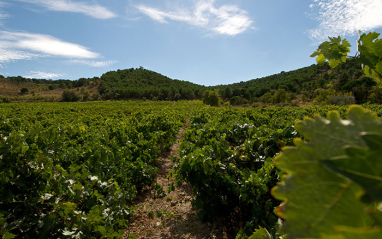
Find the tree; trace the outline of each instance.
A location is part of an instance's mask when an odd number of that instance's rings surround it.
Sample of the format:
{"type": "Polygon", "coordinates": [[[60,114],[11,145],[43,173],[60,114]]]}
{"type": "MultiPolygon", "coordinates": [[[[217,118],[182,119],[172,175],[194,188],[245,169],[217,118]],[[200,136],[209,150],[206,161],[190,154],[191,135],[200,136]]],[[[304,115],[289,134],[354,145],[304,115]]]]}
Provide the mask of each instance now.
{"type": "Polygon", "coordinates": [[[25,88],[21,88],[20,93],[22,95],[28,94],[29,90],[30,89],[23,87],[25,88]]]}
{"type": "Polygon", "coordinates": [[[232,88],[226,87],[225,92],[225,96],[228,100],[229,99],[232,97],[233,93],[231,89],[232,88]]]}
{"type": "Polygon", "coordinates": [[[209,90],[208,90],[204,93],[203,98],[203,103],[212,106],[220,106],[221,102],[221,99],[217,91],[209,90]]]}

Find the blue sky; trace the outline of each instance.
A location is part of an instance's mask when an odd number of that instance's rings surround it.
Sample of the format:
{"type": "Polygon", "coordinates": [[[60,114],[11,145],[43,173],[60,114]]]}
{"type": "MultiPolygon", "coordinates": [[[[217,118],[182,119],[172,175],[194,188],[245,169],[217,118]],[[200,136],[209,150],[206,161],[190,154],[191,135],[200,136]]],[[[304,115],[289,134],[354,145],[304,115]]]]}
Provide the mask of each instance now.
{"type": "Polygon", "coordinates": [[[382,32],[382,0],[279,0],[266,1],[254,0],[237,0],[233,1],[219,0],[83,0],[0,0],[0,74],[6,76],[21,76],[35,78],[75,80],[82,77],[100,76],[107,71],[140,67],[155,71],[174,79],[184,80],[204,85],[229,84],[253,79],[314,64],[315,60],[309,56],[327,36],[345,36],[355,46],[357,30],[382,32]]]}

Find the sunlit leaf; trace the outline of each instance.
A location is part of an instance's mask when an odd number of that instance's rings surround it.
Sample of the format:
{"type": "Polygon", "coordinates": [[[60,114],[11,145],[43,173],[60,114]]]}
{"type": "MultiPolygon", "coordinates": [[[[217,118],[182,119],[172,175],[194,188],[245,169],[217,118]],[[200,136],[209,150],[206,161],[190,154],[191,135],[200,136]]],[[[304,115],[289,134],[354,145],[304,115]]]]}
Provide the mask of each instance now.
{"type": "MultiPolygon", "coordinates": [[[[289,238],[318,238],[322,235],[332,236],[329,238],[347,238],[346,234],[338,231],[338,227],[355,228],[365,229],[375,224],[375,219],[372,215],[367,213],[369,206],[364,204],[358,196],[363,189],[365,179],[361,178],[355,181],[343,174],[333,170],[327,166],[337,158],[340,165],[339,159],[346,159],[349,148],[354,147],[368,148],[369,143],[359,134],[363,132],[382,133],[382,124],[375,116],[360,107],[352,106],[347,113],[347,120],[342,120],[336,112],[329,113],[326,120],[318,116],[314,119],[307,119],[297,124],[296,129],[309,141],[305,142],[299,140],[295,141],[296,147],[290,148],[285,148],[283,153],[275,159],[276,166],[288,173],[277,187],[273,189],[273,194],[276,198],[284,200],[284,204],[277,210],[278,215],[286,220],[281,230],[287,234],[289,238]]],[[[376,191],[380,186],[368,188],[375,195],[379,195],[376,191]]],[[[360,168],[367,166],[357,163],[360,168]]]]}
{"type": "Polygon", "coordinates": [[[317,63],[319,64],[323,64],[326,60],[325,56],[323,54],[319,54],[319,55],[316,59],[317,63]]]}

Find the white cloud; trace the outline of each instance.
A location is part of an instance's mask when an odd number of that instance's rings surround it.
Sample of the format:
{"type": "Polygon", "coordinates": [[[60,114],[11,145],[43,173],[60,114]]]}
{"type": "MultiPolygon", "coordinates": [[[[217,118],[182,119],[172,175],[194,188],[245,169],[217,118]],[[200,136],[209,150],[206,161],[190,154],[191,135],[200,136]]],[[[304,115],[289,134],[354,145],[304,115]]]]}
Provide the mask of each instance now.
{"type": "Polygon", "coordinates": [[[136,7],[140,12],[161,23],[165,23],[169,20],[186,22],[186,23],[208,29],[218,34],[235,36],[234,35],[240,34],[251,28],[253,21],[248,16],[247,12],[234,5],[224,5],[220,7],[215,7],[215,0],[198,0],[191,9],[186,7],[175,9],[175,11],[164,11],[145,5],[137,5],[136,7]]]}
{"type": "Polygon", "coordinates": [[[71,63],[80,64],[86,65],[94,67],[107,67],[117,62],[115,61],[97,61],[85,60],[81,60],[75,59],[77,60],[71,60],[71,63]]]}
{"type": "MultiPolygon", "coordinates": [[[[101,57],[100,54],[90,51],[85,47],[74,43],[66,42],[49,35],[38,34],[32,33],[18,32],[0,31],[0,68],[5,63],[21,60],[31,60],[36,58],[49,57],[53,57],[70,58],[69,62],[75,64],[81,64],[96,67],[106,67],[115,63],[115,61],[102,61],[92,60],[101,57]]],[[[43,79],[48,77],[39,77],[43,79]]]]}
{"type": "Polygon", "coordinates": [[[117,15],[106,8],[98,4],[90,4],[86,2],[82,1],[62,0],[18,0],[20,1],[40,5],[52,11],[60,11],[69,12],[80,13],[99,19],[107,19],[115,17],[117,15]]]}
{"type": "MultiPolygon", "coordinates": [[[[0,45],[0,63],[3,63],[18,60],[29,60],[33,58],[38,56],[38,55],[31,53],[26,52],[13,49],[2,49],[0,45]]],[[[1,40],[0,39],[0,44],[2,44],[1,40]]]]}
{"type": "Polygon", "coordinates": [[[15,60],[26,59],[30,59],[35,57],[50,56],[54,56],[74,58],[95,58],[99,56],[99,54],[90,51],[86,48],[80,45],[63,41],[54,37],[47,35],[27,33],[18,32],[0,31],[0,52],[3,53],[0,57],[0,62],[5,62],[15,60]]]}
{"type": "Polygon", "coordinates": [[[169,17],[170,19],[171,14],[165,13],[158,10],[156,10],[156,9],[141,5],[142,6],[137,6],[137,9],[141,11],[143,14],[147,15],[153,19],[162,23],[165,23],[166,21],[166,17],[169,17]]]}
{"type": "Polygon", "coordinates": [[[336,36],[340,35],[344,36],[357,34],[358,30],[365,31],[369,31],[377,28],[382,27],[382,0],[314,0],[314,4],[311,4],[312,11],[317,13],[316,17],[320,23],[318,27],[310,31],[310,36],[314,39],[320,40],[325,39],[329,36],[336,36]]]}
{"type": "Polygon", "coordinates": [[[27,78],[44,79],[51,79],[60,77],[65,76],[62,74],[50,73],[39,71],[31,71],[30,70],[29,75],[26,75],[23,77],[27,78]]]}

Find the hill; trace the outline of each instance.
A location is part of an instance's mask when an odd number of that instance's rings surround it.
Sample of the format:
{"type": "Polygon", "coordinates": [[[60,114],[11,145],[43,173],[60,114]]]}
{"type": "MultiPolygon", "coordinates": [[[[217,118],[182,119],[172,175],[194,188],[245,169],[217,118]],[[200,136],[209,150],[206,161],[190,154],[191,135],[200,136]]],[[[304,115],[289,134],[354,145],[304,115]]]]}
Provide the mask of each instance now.
{"type": "Polygon", "coordinates": [[[142,99],[142,98],[154,100],[176,100],[185,99],[187,100],[201,98],[207,87],[188,82],[175,79],[171,79],[156,72],[141,68],[129,68],[131,69],[113,71],[107,72],[101,76],[101,83],[99,88],[99,92],[102,97],[106,99],[142,99]]]}
{"type": "Polygon", "coordinates": [[[328,103],[329,98],[336,96],[343,96],[348,100],[360,103],[369,101],[374,89],[372,88],[378,83],[373,79],[365,76],[360,66],[356,64],[354,60],[349,60],[346,64],[342,64],[333,70],[326,64],[314,65],[291,71],[251,80],[227,85],[220,85],[208,87],[185,81],[170,78],[159,73],[142,68],[134,68],[105,72],[101,77],[83,78],[74,81],[63,80],[30,79],[19,76],[6,78],[0,75],[0,97],[4,102],[37,101],[61,101],[116,100],[136,99],[157,100],[180,100],[201,99],[206,90],[217,90],[225,101],[229,101],[233,105],[257,102],[276,104],[295,101],[300,102],[328,103]]]}
{"type": "Polygon", "coordinates": [[[100,78],[96,77],[86,79],[82,78],[75,81],[67,80],[58,80],[36,79],[25,78],[20,76],[14,77],[5,77],[0,74],[0,102],[24,102],[47,101],[59,101],[63,99],[63,95],[69,92],[74,93],[78,97],[74,99],[87,101],[88,100],[96,100],[101,99],[98,92],[98,86],[100,82],[100,78]]]}
{"type": "Polygon", "coordinates": [[[316,100],[316,103],[328,103],[327,100],[332,96],[344,96],[353,97],[359,103],[366,102],[372,92],[372,88],[377,82],[373,79],[365,76],[361,66],[357,64],[354,60],[350,59],[346,63],[339,65],[336,69],[331,69],[327,63],[320,65],[315,64],[307,67],[287,72],[283,72],[262,78],[254,79],[245,82],[241,82],[228,85],[219,85],[214,88],[220,90],[220,95],[227,100],[230,100],[232,104],[247,102],[279,103],[288,102],[295,99],[299,101],[308,102],[316,100]],[[322,99],[317,98],[319,95],[322,99]]]}
{"type": "Polygon", "coordinates": [[[3,102],[40,101],[57,101],[61,100],[66,101],[111,100],[141,99],[162,100],[200,99],[207,87],[188,82],[170,78],[162,75],[156,72],[141,68],[130,68],[130,69],[111,71],[104,74],[100,77],[84,78],[75,81],[65,80],[30,79],[19,76],[15,77],[5,77],[0,74],[0,97],[3,102]]]}

